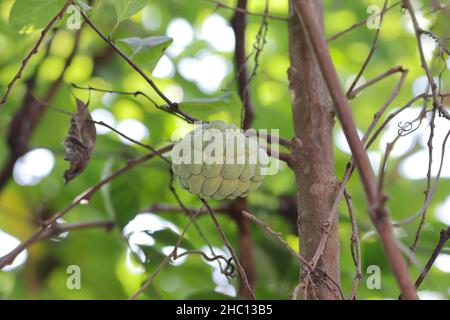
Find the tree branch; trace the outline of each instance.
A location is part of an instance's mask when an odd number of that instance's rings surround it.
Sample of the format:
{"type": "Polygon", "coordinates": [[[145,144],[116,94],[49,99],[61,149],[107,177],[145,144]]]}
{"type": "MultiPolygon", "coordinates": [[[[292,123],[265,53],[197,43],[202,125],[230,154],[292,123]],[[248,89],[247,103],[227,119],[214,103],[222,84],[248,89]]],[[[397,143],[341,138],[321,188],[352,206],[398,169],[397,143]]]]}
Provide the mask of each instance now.
{"type": "Polygon", "coordinates": [[[150,77],[136,64],[111,41],[111,39],[104,35],[100,30],[87,16],[82,10],[80,13],[86,22],[97,34],[101,39],[105,42],[122,58],[137,72],[142,76],[142,77],[153,89],[161,98],[163,100],[167,103],[168,107],[167,111],[180,116],[187,121],[191,123],[198,121],[180,109],[177,103],[173,102],[161,91],[150,77]]]}
{"type": "Polygon", "coordinates": [[[250,128],[254,117],[254,109],[253,104],[249,96],[248,87],[248,78],[246,64],[246,60],[247,58],[245,45],[246,41],[246,14],[247,0],[238,0],[238,7],[245,11],[236,11],[231,21],[231,25],[235,35],[235,62],[237,71],[239,94],[243,103],[244,110],[243,129],[245,130],[250,128]]]}
{"type": "Polygon", "coordinates": [[[435,261],[440,252],[443,248],[448,239],[450,239],[450,227],[449,227],[445,230],[441,230],[439,240],[432,254],[423,270],[417,279],[415,283],[415,288],[419,288],[428,273],[435,261]]]}
{"type": "MultiPolygon", "coordinates": [[[[9,126],[8,133],[9,156],[0,172],[0,190],[6,185],[11,177],[14,166],[19,157],[25,154],[29,148],[28,144],[36,127],[37,127],[44,114],[45,110],[44,106],[51,101],[58,91],[63,82],[66,71],[71,64],[78,50],[82,30],[83,26],[75,32],[74,47],[65,61],[61,74],[58,77],[50,86],[44,96],[42,101],[33,95],[34,88],[38,70],[37,69],[32,77],[27,80],[27,90],[22,105],[14,115],[9,126]]],[[[47,49],[46,57],[49,52],[47,49]]],[[[48,43],[51,44],[52,40],[48,43]]]]}
{"type": "MultiPolygon", "coordinates": [[[[344,297],[343,296],[339,286],[325,271],[319,269],[315,269],[311,264],[311,263],[307,261],[305,257],[295,251],[283,238],[281,233],[274,231],[270,226],[270,225],[255,216],[247,211],[242,211],[242,215],[254,222],[267,232],[268,234],[272,236],[281,243],[286,250],[297,259],[298,259],[300,264],[308,268],[309,272],[315,273],[322,277],[325,277],[327,281],[329,281],[337,288],[340,293],[340,298],[344,297]]],[[[295,288],[293,295],[293,300],[296,300],[297,292],[297,288],[295,288]]]]}
{"type": "Polygon", "coordinates": [[[386,10],[388,2],[388,0],[385,0],[384,3],[383,8],[380,14],[380,17],[379,24],[376,29],[374,38],[372,42],[371,48],[368,55],[365,60],[360,70],[355,78],[351,84],[347,92],[347,98],[350,98],[350,96],[353,90],[362,76],[372,57],[376,50],[379,37],[381,29],[382,20],[383,20],[384,13],[386,10]]]}
{"type": "Polygon", "coordinates": [[[287,250],[289,252],[299,260],[301,264],[307,267],[312,271],[313,269],[310,263],[300,254],[295,251],[286,241],[282,236],[282,234],[273,230],[270,226],[270,225],[255,216],[247,211],[242,211],[243,215],[257,224],[262,228],[265,229],[268,234],[276,238],[287,250]]]}
{"type": "Polygon", "coordinates": [[[243,285],[248,293],[250,299],[255,300],[256,297],[250,284],[245,270],[244,269],[233,248],[216,217],[215,213],[214,213],[209,205],[205,200],[201,199],[203,204],[207,209],[215,226],[232,257],[235,262],[241,278],[243,285]]]}
{"type": "Polygon", "coordinates": [[[355,88],[351,91],[350,90],[347,96],[349,100],[353,98],[360,92],[372,85],[388,77],[393,74],[398,73],[398,72],[403,73],[407,72],[408,71],[401,66],[397,66],[397,67],[390,68],[390,69],[375,77],[369,80],[363,84],[355,88]]]}
{"type": "Polygon", "coordinates": [[[8,254],[0,258],[0,270],[14,261],[16,257],[30,245],[42,238],[42,235],[47,233],[49,228],[56,223],[58,219],[62,217],[71,210],[77,206],[90,200],[91,197],[104,186],[119,176],[130,170],[139,164],[144,162],[171,150],[174,145],[168,145],[168,146],[158,149],[156,154],[153,152],[138,158],[129,160],[125,166],[117,170],[110,175],[99,182],[95,185],[89,188],[76,197],[67,207],[58,212],[42,223],[41,227],[37,230],[27,239],[20,244],[12,251],[8,254]]]}
{"type": "MultiPolygon", "coordinates": [[[[290,1],[289,44],[290,67],[288,71],[289,85],[295,134],[293,141],[291,167],[295,174],[297,205],[297,226],[299,237],[299,249],[303,256],[310,261],[314,258],[318,243],[325,235],[325,223],[332,207],[338,185],[335,176],[335,167],[333,141],[333,128],[335,114],[328,90],[315,56],[314,52],[309,44],[308,36],[294,9],[295,1],[290,1]]],[[[327,235],[329,240],[324,244],[322,254],[316,263],[312,263],[313,267],[325,271],[338,285],[340,281],[340,253],[338,231],[338,218],[328,223],[327,235]]],[[[335,299],[339,297],[323,279],[321,275],[304,268],[299,268],[300,284],[295,288],[301,290],[301,299],[335,299]]],[[[323,0],[313,2],[314,10],[313,15],[322,32],[324,25],[323,0]]]]}
{"type": "Polygon", "coordinates": [[[357,289],[362,276],[361,263],[361,254],[359,234],[356,218],[354,211],[351,197],[347,190],[345,190],[344,193],[345,198],[349,213],[352,228],[351,243],[351,249],[352,257],[355,267],[355,275],[353,284],[352,289],[350,295],[348,299],[353,301],[355,298],[357,289]]]}
{"type": "Polygon", "coordinates": [[[437,85],[433,77],[425,57],[421,41],[421,36],[423,31],[419,24],[415,14],[415,12],[410,0],[403,0],[403,5],[407,10],[411,18],[416,38],[417,44],[421,65],[426,75],[429,84],[431,88],[433,100],[433,108],[439,108],[437,85]]]}
{"type": "MultiPolygon", "coordinates": [[[[365,19],[359,22],[354,24],[348,28],[341,31],[327,38],[327,42],[329,42],[333,41],[342,36],[352,31],[357,28],[366,24],[370,17],[370,16],[365,19]]],[[[387,9],[381,11],[380,14],[384,14],[400,4],[401,2],[402,1],[398,1],[386,8],[387,9]]]]}
{"type": "MultiPolygon", "coordinates": [[[[237,5],[238,10],[236,10],[231,20],[231,25],[235,35],[235,54],[234,56],[239,95],[243,105],[242,129],[246,130],[251,127],[255,114],[253,103],[251,99],[249,90],[250,80],[248,76],[246,64],[247,60],[246,47],[246,24],[247,0],[238,0],[237,5]]],[[[232,202],[229,208],[229,215],[235,219],[238,229],[239,257],[243,266],[240,266],[240,262],[236,261],[240,275],[240,294],[247,299],[255,299],[253,289],[256,279],[256,273],[253,255],[253,250],[251,228],[248,220],[243,218],[242,211],[247,209],[247,200],[244,198],[238,198],[232,202]]],[[[219,223],[215,221],[217,229],[219,223]]],[[[213,210],[209,213],[213,216],[213,210]]],[[[264,22],[267,17],[263,17],[264,22]]],[[[222,232],[220,234],[226,235],[222,232]]]]}
{"type": "Polygon", "coordinates": [[[33,55],[37,54],[38,51],[45,37],[55,23],[62,18],[66,11],[69,6],[73,4],[73,0],[68,0],[63,7],[58,13],[55,17],[54,16],[41,33],[41,35],[36,43],[32,49],[27,55],[22,62],[21,66],[18,71],[14,77],[8,85],[7,90],[0,101],[0,110],[4,103],[5,104],[12,89],[16,81],[20,79],[25,68],[28,63],[33,55]]]}
{"type": "Polygon", "coordinates": [[[264,17],[275,20],[282,21],[287,21],[287,18],[271,15],[267,13],[259,13],[251,12],[241,7],[233,7],[225,4],[217,0],[203,0],[205,1],[216,4],[217,8],[222,8],[232,10],[236,12],[243,13],[249,15],[264,17]]]}
{"type": "MultiPolygon", "coordinates": [[[[158,203],[152,205],[145,209],[141,210],[142,213],[147,212],[159,212],[180,213],[186,213],[184,209],[178,206],[171,205],[171,204],[158,203]]],[[[223,213],[228,214],[229,212],[229,206],[228,204],[224,204],[217,207],[213,208],[214,213],[223,213]]],[[[195,213],[200,210],[193,208],[186,208],[186,209],[191,215],[195,213]]],[[[207,209],[206,208],[202,208],[199,213],[199,215],[200,215],[208,213],[207,209]]]]}
{"type": "Polygon", "coordinates": [[[102,221],[94,221],[71,223],[56,223],[47,227],[48,228],[42,228],[25,241],[23,242],[8,254],[0,258],[0,270],[6,266],[14,262],[15,258],[23,251],[35,243],[39,241],[47,238],[56,237],[66,232],[77,230],[81,230],[95,228],[103,228],[109,231],[113,228],[115,222],[108,220],[104,220],[102,221]]]}
{"type": "Polygon", "coordinates": [[[200,210],[199,210],[190,217],[189,221],[183,230],[177,241],[174,246],[173,250],[169,253],[157,267],[144,283],[128,300],[134,300],[148,288],[156,277],[170,261],[170,260],[174,259],[175,260],[178,256],[177,252],[180,245],[187,231],[190,226],[195,220],[200,210]]]}

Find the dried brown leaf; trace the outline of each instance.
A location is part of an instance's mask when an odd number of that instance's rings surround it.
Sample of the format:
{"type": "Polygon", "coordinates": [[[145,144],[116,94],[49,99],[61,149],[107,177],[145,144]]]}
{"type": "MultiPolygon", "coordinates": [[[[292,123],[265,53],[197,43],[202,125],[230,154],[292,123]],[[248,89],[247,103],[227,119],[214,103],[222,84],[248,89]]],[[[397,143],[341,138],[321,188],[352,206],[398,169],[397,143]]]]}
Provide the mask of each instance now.
{"type": "Polygon", "coordinates": [[[95,145],[96,137],[96,128],[88,109],[88,105],[84,104],[82,101],[77,99],[76,101],[78,110],[78,113],[71,118],[71,126],[69,130],[68,135],[64,141],[64,145],[66,149],[66,153],[65,160],[70,161],[70,166],[68,170],[64,172],[64,177],[66,185],[71,180],[78,176],[86,167],[89,161],[95,145]]]}

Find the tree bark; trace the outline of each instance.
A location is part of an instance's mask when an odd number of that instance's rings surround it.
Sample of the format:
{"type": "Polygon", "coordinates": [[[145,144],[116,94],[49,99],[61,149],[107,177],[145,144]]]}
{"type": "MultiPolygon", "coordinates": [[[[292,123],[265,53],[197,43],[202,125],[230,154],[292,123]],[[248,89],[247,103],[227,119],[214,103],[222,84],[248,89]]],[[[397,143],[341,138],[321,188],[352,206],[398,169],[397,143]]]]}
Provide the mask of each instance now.
{"type": "MultiPolygon", "coordinates": [[[[307,36],[296,14],[291,0],[290,4],[289,31],[289,51],[291,64],[289,70],[289,81],[295,133],[295,146],[293,152],[291,165],[294,171],[296,179],[298,211],[298,227],[300,252],[306,259],[311,260],[323,235],[323,226],[328,217],[334,202],[337,190],[337,181],[334,174],[334,160],[332,134],[334,119],[333,107],[326,84],[323,78],[307,36]]],[[[338,219],[332,225],[324,252],[318,263],[317,267],[326,272],[336,283],[340,283],[338,219]]],[[[311,275],[312,282],[305,288],[301,292],[302,299],[335,299],[336,295],[329,288],[321,278],[311,275]]],[[[314,1],[316,18],[320,23],[323,33],[323,1],[314,1]]],[[[302,281],[305,274],[301,272],[302,281]]]]}
{"type": "MultiPolygon", "coordinates": [[[[231,204],[229,211],[230,215],[235,219],[238,229],[238,237],[239,259],[246,274],[249,285],[253,290],[256,280],[256,270],[253,255],[253,247],[250,221],[242,214],[242,211],[248,211],[247,202],[245,198],[236,198],[231,204]]],[[[239,293],[242,298],[247,299],[251,299],[252,295],[243,283],[242,279],[240,279],[239,286],[239,293]]]]}
{"type": "MultiPolygon", "coordinates": [[[[246,65],[246,59],[247,55],[245,46],[246,42],[246,13],[241,11],[236,11],[231,21],[231,25],[235,35],[235,55],[234,57],[238,83],[238,91],[244,107],[244,111],[242,125],[242,129],[246,130],[250,128],[254,117],[254,107],[248,90],[249,82],[246,65]]],[[[248,211],[247,202],[246,198],[238,198],[232,202],[230,209],[230,213],[237,223],[238,229],[239,251],[239,257],[251,288],[253,289],[256,281],[256,270],[253,257],[253,250],[251,228],[250,221],[242,215],[243,210],[248,211]]],[[[244,286],[241,278],[239,292],[241,297],[248,299],[252,298],[252,293],[244,286]]],[[[247,7],[247,0],[239,0],[236,7],[245,10],[247,7]]]]}

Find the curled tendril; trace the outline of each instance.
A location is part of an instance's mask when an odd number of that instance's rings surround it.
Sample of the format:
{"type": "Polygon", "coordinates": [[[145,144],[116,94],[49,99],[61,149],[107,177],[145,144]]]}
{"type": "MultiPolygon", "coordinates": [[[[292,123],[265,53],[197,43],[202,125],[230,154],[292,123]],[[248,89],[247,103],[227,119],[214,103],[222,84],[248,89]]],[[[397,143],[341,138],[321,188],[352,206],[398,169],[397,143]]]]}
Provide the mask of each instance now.
{"type": "Polygon", "coordinates": [[[398,134],[399,136],[403,136],[409,134],[409,133],[412,129],[412,122],[407,122],[403,123],[403,121],[401,121],[398,123],[399,131],[398,129],[398,134]]]}
{"type": "Polygon", "coordinates": [[[234,260],[233,257],[232,257],[227,260],[227,264],[224,270],[224,274],[228,277],[230,278],[234,278],[236,275],[235,271],[235,267],[233,263],[231,262],[234,260]]]}
{"type": "Polygon", "coordinates": [[[420,126],[422,122],[422,118],[420,118],[420,120],[418,124],[414,129],[413,126],[413,122],[408,121],[404,123],[401,120],[398,124],[399,129],[398,131],[398,135],[403,137],[408,135],[416,131],[420,126]]]}
{"type": "Polygon", "coordinates": [[[192,254],[196,254],[201,256],[206,260],[210,262],[212,262],[218,260],[224,261],[226,264],[225,268],[223,270],[223,274],[229,278],[234,278],[236,275],[235,271],[235,267],[233,263],[233,257],[230,257],[228,260],[225,256],[221,255],[215,255],[211,257],[210,257],[202,251],[198,250],[189,250],[179,254],[175,255],[172,260],[175,260],[187,255],[192,254]]]}

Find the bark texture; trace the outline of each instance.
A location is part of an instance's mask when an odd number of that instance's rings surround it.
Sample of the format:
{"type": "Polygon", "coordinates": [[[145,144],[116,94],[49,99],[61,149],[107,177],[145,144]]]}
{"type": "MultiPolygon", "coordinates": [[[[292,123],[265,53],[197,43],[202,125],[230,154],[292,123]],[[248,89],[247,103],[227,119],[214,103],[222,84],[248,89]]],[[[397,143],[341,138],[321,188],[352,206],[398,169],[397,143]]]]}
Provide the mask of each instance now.
{"type": "MultiPolygon", "coordinates": [[[[291,165],[295,173],[297,188],[298,218],[298,227],[300,247],[300,251],[306,259],[311,260],[323,235],[323,225],[327,219],[333,204],[336,195],[337,185],[334,173],[334,162],[332,132],[334,120],[333,106],[328,91],[307,36],[293,8],[292,0],[290,4],[289,31],[289,51],[291,63],[289,71],[289,77],[295,133],[293,155],[291,165]]],[[[336,282],[340,283],[338,223],[337,218],[333,225],[322,257],[318,263],[317,267],[323,270],[336,282]]],[[[302,299],[335,299],[336,295],[331,291],[322,279],[313,276],[307,288],[301,291],[302,299]]],[[[322,1],[314,1],[316,18],[320,23],[323,32],[323,6],[322,1]]],[[[305,277],[303,272],[300,277],[305,277]]]]}
{"type": "MultiPolygon", "coordinates": [[[[251,229],[251,225],[249,220],[243,216],[242,211],[248,211],[247,202],[245,198],[238,198],[232,202],[230,208],[230,214],[235,219],[238,229],[239,259],[246,274],[250,286],[253,290],[257,277],[253,254],[253,246],[251,229]]],[[[239,293],[242,298],[247,299],[251,299],[252,295],[251,294],[245,285],[243,285],[242,279],[240,279],[239,286],[239,293]]]]}
{"type": "MultiPolygon", "coordinates": [[[[243,103],[244,109],[242,127],[245,130],[250,128],[254,118],[254,109],[248,89],[249,81],[247,73],[246,62],[247,57],[245,45],[246,43],[246,16],[247,0],[238,0],[237,7],[244,11],[236,11],[231,21],[231,25],[235,35],[235,54],[234,58],[238,84],[239,95],[243,103]]],[[[232,204],[230,208],[230,213],[234,218],[238,227],[239,251],[239,258],[248,280],[250,287],[253,289],[256,281],[256,270],[253,257],[253,250],[251,228],[250,221],[243,216],[242,211],[248,210],[246,198],[237,198],[232,204]]],[[[239,288],[240,296],[247,299],[251,298],[252,294],[243,284],[241,279],[239,288]]]]}

